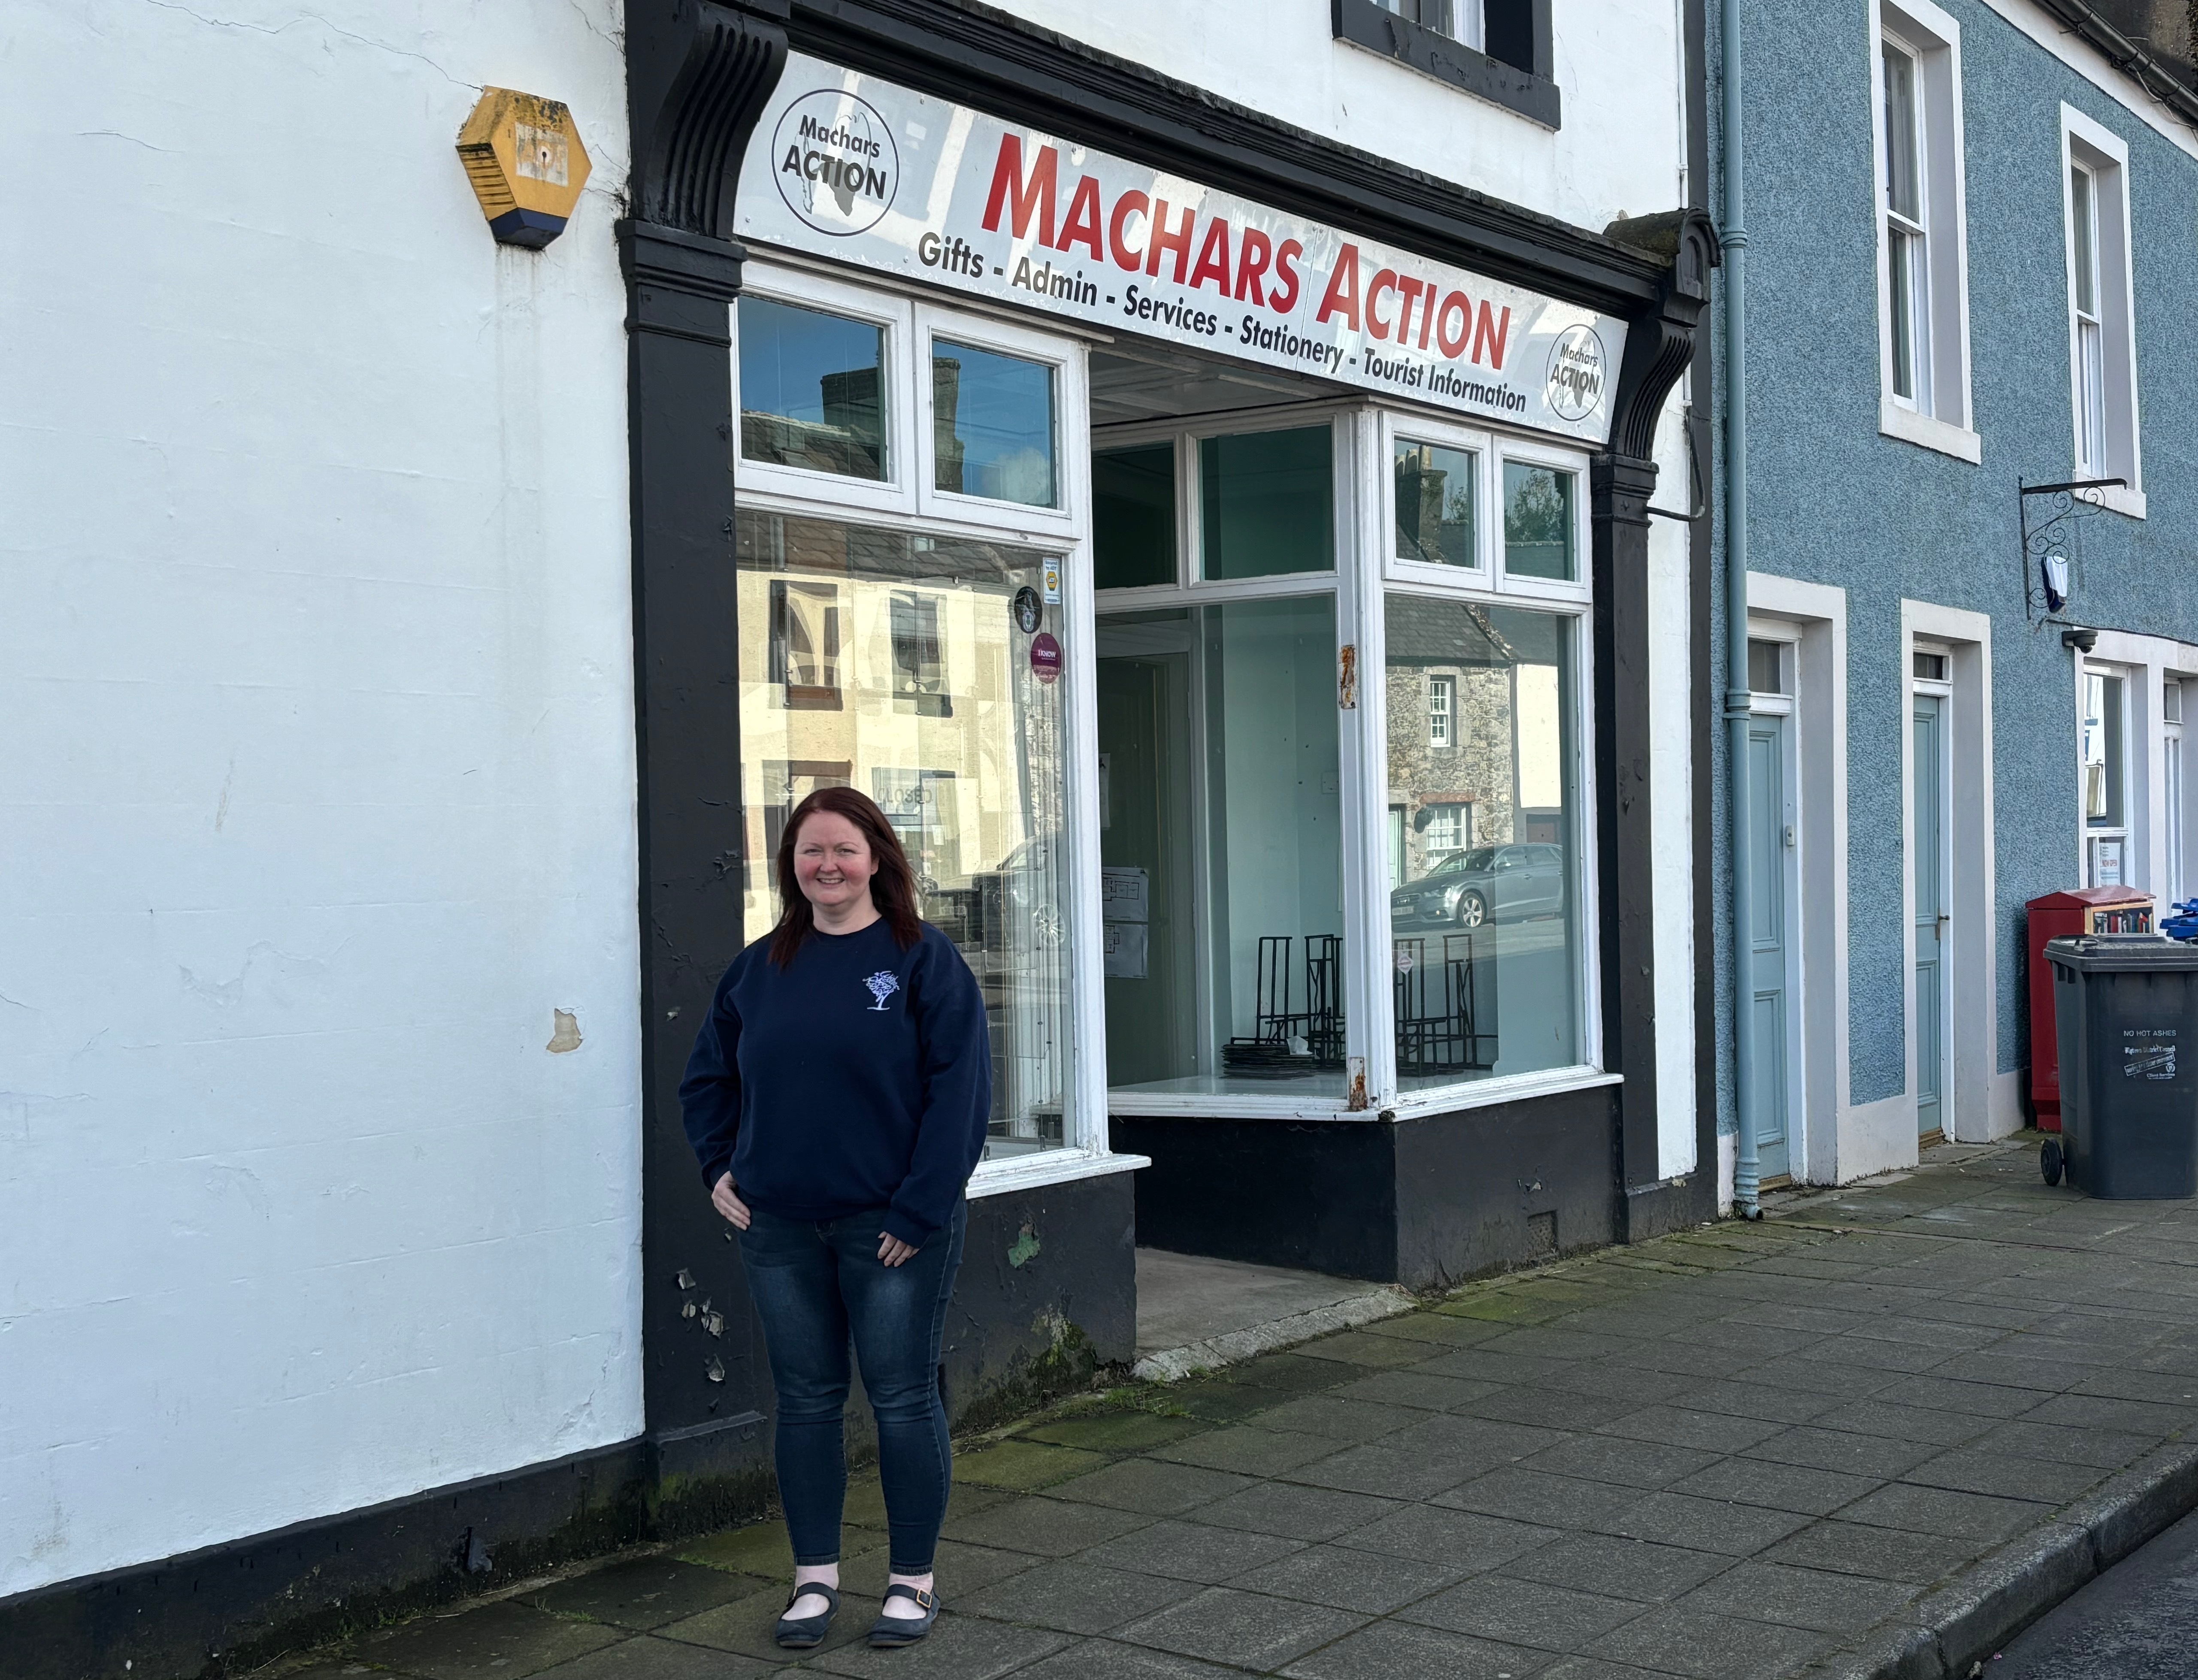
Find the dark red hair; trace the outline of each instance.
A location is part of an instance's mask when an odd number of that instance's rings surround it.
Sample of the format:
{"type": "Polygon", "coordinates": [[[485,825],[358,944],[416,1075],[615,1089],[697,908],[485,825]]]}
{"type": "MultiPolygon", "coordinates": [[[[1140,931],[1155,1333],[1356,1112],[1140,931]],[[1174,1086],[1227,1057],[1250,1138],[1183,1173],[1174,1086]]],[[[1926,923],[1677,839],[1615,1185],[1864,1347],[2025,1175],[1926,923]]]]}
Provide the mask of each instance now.
{"type": "Polygon", "coordinates": [[[777,849],[774,869],[782,914],[771,936],[770,959],[782,968],[788,964],[815,927],[812,907],[800,888],[794,857],[801,828],[812,817],[830,812],[847,819],[863,834],[878,868],[869,884],[872,901],[903,950],[915,946],[922,936],[916,878],[898,834],[873,799],[852,788],[832,785],[814,790],[796,806],[788,820],[777,849]]]}

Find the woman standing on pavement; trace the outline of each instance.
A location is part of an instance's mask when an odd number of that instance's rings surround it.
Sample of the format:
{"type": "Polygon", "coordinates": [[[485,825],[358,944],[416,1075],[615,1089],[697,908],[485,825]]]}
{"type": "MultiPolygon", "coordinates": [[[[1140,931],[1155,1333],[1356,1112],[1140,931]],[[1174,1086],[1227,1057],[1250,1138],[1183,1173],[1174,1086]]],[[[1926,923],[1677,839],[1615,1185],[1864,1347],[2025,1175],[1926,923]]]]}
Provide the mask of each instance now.
{"type": "Polygon", "coordinates": [[[738,1229],[747,1282],[765,1331],[776,1395],[776,1468],[796,1567],[794,1588],[776,1631],[781,1647],[805,1649],[822,1642],[839,1605],[840,1529],[846,1479],[842,1428],[851,1335],[876,1421],[890,1537],[890,1584],[869,1644],[893,1648],[921,1641],[936,1620],[933,1560],[951,1486],[951,1441],[938,1376],[943,1322],[963,1248],[966,1184],[982,1153],[991,1096],[986,1013],[974,977],[949,939],[918,918],[916,880],[898,837],[875,803],[852,788],[814,791],[794,811],[775,860],[782,917],[771,934],[743,950],[721,980],[680,1088],[685,1126],[717,1210],[738,1229]]]}

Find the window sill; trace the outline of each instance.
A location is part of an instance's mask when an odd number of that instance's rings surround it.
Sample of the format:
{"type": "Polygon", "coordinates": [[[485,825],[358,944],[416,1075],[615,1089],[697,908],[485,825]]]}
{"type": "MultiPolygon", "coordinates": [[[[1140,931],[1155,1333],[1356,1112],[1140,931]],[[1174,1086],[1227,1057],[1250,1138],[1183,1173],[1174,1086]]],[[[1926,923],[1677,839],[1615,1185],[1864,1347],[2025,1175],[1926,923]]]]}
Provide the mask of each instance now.
{"type": "Polygon", "coordinates": [[[2106,509],[2137,520],[2147,519],[2147,498],[2143,490],[2117,485],[2106,485],[2100,489],[2101,503],[2106,509]]]}
{"type": "Polygon", "coordinates": [[[1349,1111],[1340,1099],[1291,1098],[1240,1094],[1170,1096],[1111,1092],[1108,1100],[1109,1113],[1125,1115],[1218,1119],[1251,1119],[1358,1123],[1422,1117],[1501,1105],[1549,1096],[1623,1084],[1623,1075],[1583,1065],[1430,1088],[1401,1095],[1384,1107],[1349,1111]]]}
{"type": "Polygon", "coordinates": [[[1623,1084],[1623,1075],[1585,1066],[1566,1067],[1416,1090],[1399,1096],[1387,1112],[1397,1119],[1410,1119],[1500,1105],[1538,1097],[1623,1084]]]}
{"type": "Polygon", "coordinates": [[[1981,434],[1966,427],[1957,426],[1904,407],[1889,397],[1881,397],[1880,433],[1977,465],[1981,460],[1981,434]]]}
{"type": "Polygon", "coordinates": [[[1331,0],[1334,38],[1401,64],[1416,72],[1513,112],[1552,131],[1561,128],[1561,92],[1552,80],[1494,59],[1439,32],[1410,21],[1368,0],[1331,0]]]}
{"type": "Polygon", "coordinates": [[[965,1191],[970,1200],[1016,1192],[1081,1179],[1137,1170],[1152,1164],[1149,1158],[1138,1155],[1079,1149],[1057,1149],[999,1160],[980,1163],[965,1191]]]}

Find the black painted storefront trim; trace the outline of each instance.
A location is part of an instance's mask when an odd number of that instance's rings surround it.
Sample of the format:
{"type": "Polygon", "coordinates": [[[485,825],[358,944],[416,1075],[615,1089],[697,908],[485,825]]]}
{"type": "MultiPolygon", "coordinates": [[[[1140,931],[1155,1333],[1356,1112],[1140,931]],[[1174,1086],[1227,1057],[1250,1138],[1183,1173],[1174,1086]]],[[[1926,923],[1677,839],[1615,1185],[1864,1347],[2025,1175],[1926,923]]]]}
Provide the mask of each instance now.
{"type": "Polygon", "coordinates": [[[647,1447],[639,1438],[500,1474],[483,1477],[142,1565],[77,1579],[0,1601],[0,1671],[9,1680],[78,1680],[127,1674],[134,1680],[242,1674],[283,1652],[350,1634],[386,1618],[456,1600],[491,1581],[506,1580],[643,1538],[647,1447]]]}
{"type": "Polygon", "coordinates": [[[1137,1218],[1139,1243],[1162,1249],[1388,1282],[1425,1291],[1624,1238],[1614,1195],[1622,1125],[1619,1088],[1604,1084],[1437,1115],[1364,1121],[1287,1121],[1119,1115],[1111,1121],[1118,1147],[1148,1155],[1154,1164],[1137,1174],[1137,1218]]]}
{"type": "Polygon", "coordinates": [[[1419,73],[1556,131],[1561,126],[1561,95],[1550,75],[1551,36],[1550,0],[1529,0],[1531,43],[1525,67],[1481,51],[1369,0],[1331,0],[1334,38],[1395,61],[1419,73]]]}

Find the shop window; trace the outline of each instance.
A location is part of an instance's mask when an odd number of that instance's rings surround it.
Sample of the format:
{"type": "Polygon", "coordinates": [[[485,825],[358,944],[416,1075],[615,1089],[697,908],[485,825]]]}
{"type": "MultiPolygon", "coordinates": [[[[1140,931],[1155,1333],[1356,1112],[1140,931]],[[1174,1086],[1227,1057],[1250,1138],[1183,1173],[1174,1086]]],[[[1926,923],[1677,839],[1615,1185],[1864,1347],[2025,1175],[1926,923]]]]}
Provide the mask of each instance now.
{"type": "Polygon", "coordinates": [[[872,323],[752,295],[738,300],[740,451],[745,460],[878,482],[887,478],[886,331],[872,323]]]}
{"type": "Polygon", "coordinates": [[[1388,803],[1418,813],[1407,826],[1402,880],[1390,892],[1393,1026],[1399,1086],[1404,1090],[1574,1065],[1583,1059],[1577,751],[1574,740],[1576,619],[1567,616],[1392,592],[1386,607],[1388,803]],[[1437,754],[1416,724],[1420,699],[1436,680],[1455,685],[1457,753],[1437,754]]]}
{"type": "Polygon", "coordinates": [[[1475,529],[1475,488],[1480,457],[1473,451],[1399,438],[1393,443],[1396,558],[1399,561],[1473,569],[1480,566],[1475,529]]]}
{"type": "Polygon", "coordinates": [[[1574,473],[1526,462],[1507,459],[1503,470],[1503,567],[1508,577],[1566,582],[1577,581],[1577,545],[1574,473]]]}
{"type": "Polygon", "coordinates": [[[1041,508],[1057,507],[1055,381],[1052,365],[941,338],[933,340],[933,485],[938,491],[1041,508]]]}
{"type": "Polygon", "coordinates": [[[1345,960],[1339,718],[1334,688],[1336,627],[1332,595],[1202,606],[1167,621],[1146,613],[1102,617],[1100,633],[1123,649],[1098,660],[1098,750],[1106,766],[1107,812],[1100,839],[1112,956],[1107,977],[1108,1083],[1115,1090],[1151,1094],[1282,1093],[1340,1097],[1346,1090],[1345,960]],[[1202,910],[1204,938],[1191,935],[1202,910]]]}
{"type": "Polygon", "coordinates": [[[1094,577],[1098,589],[1170,585],[1178,582],[1176,452],[1172,440],[1161,443],[1094,453],[1092,468],[1094,577]]]}
{"type": "Polygon", "coordinates": [[[1428,678],[1428,739],[1430,748],[1446,750],[1454,745],[1452,729],[1456,689],[1455,678],[1448,676],[1434,676],[1428,678]]]}
{"type": "Polygon", "coordinates": [[[900,834],[921,881],[923,916],[951,937],[977,976],[991,1021],[995,1092],[986,1154],[994,1159],[1061,1147],[1076,1136],[1071,1063],[1069,898],[1065,878],[1068,767],[1059,650],[1076,648],[1062,607],[1044,602],[1044,578],[1061,556],[1044,549],[745,509],[736,516],[743,799],[749,826],[743,897],[746,937],[763,937],[778,916],[770,867],[788,812],[817,786],[853,785],[873,795],[900,834]],[[832,690],[836,706],[790,707],[784,696],[794,686],[832,690]]]}
{"type": "Polygon", "coordinates": [[[1334,534],[1332,426],[1322,426],[1204,438],[1199,446],[1200,526],[1202,576],[1210,581],[1334,570],[1334,534]]]}

